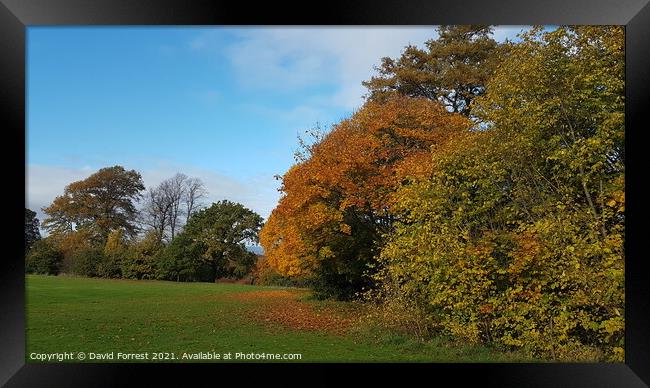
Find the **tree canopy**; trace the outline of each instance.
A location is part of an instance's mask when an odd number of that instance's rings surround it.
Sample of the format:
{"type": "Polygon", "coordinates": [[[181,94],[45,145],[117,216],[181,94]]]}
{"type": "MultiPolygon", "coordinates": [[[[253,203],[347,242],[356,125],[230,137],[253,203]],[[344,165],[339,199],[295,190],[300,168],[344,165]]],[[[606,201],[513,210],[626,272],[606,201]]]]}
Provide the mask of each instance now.
{"type": "Polygon", "coordinates": [[[444,25],[437,28],[438,38],[426,41],[426,49],[421,49],[415,46],[407,46],[400,57],[396,59],[387,57],[383,58],[380,66],[376,68],[378,74],[362,84],[368,88],[370,100],[382,100],[395,93],[411,97],[422,97],[441,102],[451,111],[470,117],[473,108],[472,103],[475,98],[485,93],[486,85],[499,60],[499,44],[491,37],[492,27],[483,25],[444,25]]]}
{"type": "Polygon", "coordinates": [[[246,244],[258,243],[258,235],[263,223],[262,217],[240,204],[224,200],[213,204],[209,207],[198,212],[190,219],[183,232],[181,242],[186,241],[191,245],[190,250],[197,250],[200,254],[200,259],[209,265],[212,271],[212,279],[220,277],[231,277],[240,278],[247,274],[255,263],[256,255],[246,249],[246,244]]]}
{"type": "Polygon", "coordinates": [[[64,234],[82,229],[89,231],[93,237],[105,241],[111,231],[122,228],[128,235],[134,235],[137,230],[135,222],[137,211],[135,204],[141,197],[141,192],[145,188],[140,174],[134,170],[127,171],[121,165],[102,169],[83,180],[71,183],[66,187],[63,195],[56,197],[51,205],[43,209],[48,216],[43,222],[43,226],[52,233],[59,234],[64,234]]]}

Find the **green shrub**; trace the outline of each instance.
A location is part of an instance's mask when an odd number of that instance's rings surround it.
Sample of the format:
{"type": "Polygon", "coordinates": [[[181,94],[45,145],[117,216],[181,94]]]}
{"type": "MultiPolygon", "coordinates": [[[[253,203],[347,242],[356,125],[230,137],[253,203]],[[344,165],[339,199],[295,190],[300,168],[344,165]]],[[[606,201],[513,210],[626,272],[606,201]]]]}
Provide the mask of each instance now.
{"type": "Polygon", "coordinates": [[[126,251],[122,252],[116,252],[105,254],[103,259],[98,265],[97,272],[98,276],[105,278],[122,278],[122,264],[125,259],[126,255],[126,251]]]}
{"type": "Polygon", "coordinates": [[[210,268],[201,260],[201,253],[199,245],[193,244],[189,236],[185,233],[181,233],[167,246],[163,249],[157,257],[155,262],[157,278],[162,280],[181,281],[214,281],[209,276],[210,268]]]}
{"type": "Polygon", "coordinates": [[[76,275],[90,277],[97,277],[101,276],[101,266],[105,259],[103,249],[98,247],[84,247],[74,252],[71,257],[72,265],[72,272],[76,275]]]}
{"type": "Polygon", "coordinates": [[[51,243],[49,239],[42,239],[34,242],[26,256],[25,261],[27,273],[55,275],[59,274],[63,258],[63,254],[55,245],[51,243]]]}

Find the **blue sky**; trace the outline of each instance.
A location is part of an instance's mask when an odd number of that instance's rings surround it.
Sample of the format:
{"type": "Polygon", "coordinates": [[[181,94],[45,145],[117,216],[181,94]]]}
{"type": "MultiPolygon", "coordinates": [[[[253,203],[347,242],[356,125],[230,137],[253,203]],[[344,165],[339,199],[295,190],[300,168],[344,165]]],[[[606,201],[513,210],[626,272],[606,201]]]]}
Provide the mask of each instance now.
{"type": "MultiPolygon", "coordinates": [[[[382,56],[396,57],[407,44],[421,45],[436,35],[434,26],[381,28],[295,27],[205,27],[29,27],[27,37],[27,185],[26,206],[36,211],[42,221],[41,207],[48,205],[69,183],[86,177],[101,167],[119,165],[140,171],[147,188],[178,172],[201,178],[206,184],[210,201],[225,199],[241,202],[266,218],[277,202],[279,184],[272,176],[286,172],[292,163],[298,134],[318,123],[325,128],[352,113],[363,102],[361,81],[369,79],[382,56]]],[[[513,38],[522,28],[518,26],[496,28],[495,39],[513,38]]]]}

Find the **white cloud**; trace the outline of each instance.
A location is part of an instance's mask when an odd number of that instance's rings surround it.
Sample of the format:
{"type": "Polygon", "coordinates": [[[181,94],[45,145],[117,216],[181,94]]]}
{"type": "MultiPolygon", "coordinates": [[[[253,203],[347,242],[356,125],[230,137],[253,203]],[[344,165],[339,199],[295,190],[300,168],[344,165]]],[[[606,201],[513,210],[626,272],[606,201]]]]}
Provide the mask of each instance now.
{"type": "Polygon", "coordinates": [[[263,89],[284,92],[318,86],[331,86],[336,90],[327,97],[325,103],[348,109],[356,108],[361,104],[364,91],[361,82],[370,78],[374,68],[383,56],[398,56],[406,44],[421,45],[435,34],[434,27],[294,27],[269,27],[267,28],[248,28],[231,30],[235,41],[224,47],[218,33],[223,30],[203,31],[189,43],[190,49],[216,53],[230,63],[241,86],[245,88],[263,89]]]}
{"type": "Polygon", "coordinates": [[[77,169],[39,165],[28,165],[26,177],[26,191],[25,206],[38,213],[37,216],[41,222],[44,218],[44,214],[40,208],[47,206],[53,201],[55,197],[62,194],[65,186],[70,183],[83,179],[88,176],[91,172],[85,167],[77,169]]]}
{"type": "MultiPolygon", "coordinates": [[[[190,166],[162,163],[157,165],[140,168],[136,168],[141,174],[147,188],[155,186],[164,180],[180,172],[192,177],[200,178],[204,183],[208,192],[207,204],[224,199],[240,203],[256,212],[266,219],[279,200],[278,183],[272,176],[259,176],[248,179],[241,179],[224,174],[190,166]]],[[[37,212],[37,216],[42,222],[45,217],[41,208],[49,205],[55,197],[63,193],[65,186],[75,181],[84,179],[100,168],[87,166],[78,169],[63,167],[29,164],[27,168],[26,207],[37,212]]],[[[129,169],[133,167],[124,166],[129,169]]]]}

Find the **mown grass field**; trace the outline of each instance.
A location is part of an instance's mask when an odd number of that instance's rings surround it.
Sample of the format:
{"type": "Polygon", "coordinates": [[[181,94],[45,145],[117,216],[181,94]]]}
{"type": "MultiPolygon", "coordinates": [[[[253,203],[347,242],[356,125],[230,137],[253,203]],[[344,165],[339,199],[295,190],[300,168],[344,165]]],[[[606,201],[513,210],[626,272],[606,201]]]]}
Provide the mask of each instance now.
{"type": "MultiPolygon", "coordinates": [[[[201,352],[230,353],[298,353],[302,355],[300,362],[497,362],[528,361],[517,355],[479,346],[459,345],[444,339],[421,342],[408,337],[359,327],[358,318],[363,307],[354,303],[318,301],[311,298],[308,290],[230,284],[184,283],[95,279],[28,275],[26,281],[27,345],[26,362],[42,362],[30,358],[30,354],[61,353],[174,353],[176,360],[167,359],[162,362],[198,362],[191,359],[182,359],[181,355],[201,352]]],[[[126,362],[122,360],[87,360],[83,362],[126,362]]],[[[160,362],[149,359],[135,362],[160,362]]],[[[249,361],[232,359],[236,362],[249,361]]]]}

